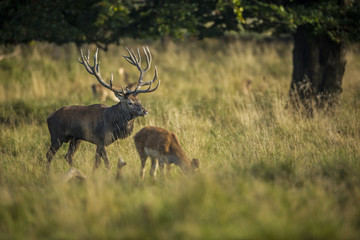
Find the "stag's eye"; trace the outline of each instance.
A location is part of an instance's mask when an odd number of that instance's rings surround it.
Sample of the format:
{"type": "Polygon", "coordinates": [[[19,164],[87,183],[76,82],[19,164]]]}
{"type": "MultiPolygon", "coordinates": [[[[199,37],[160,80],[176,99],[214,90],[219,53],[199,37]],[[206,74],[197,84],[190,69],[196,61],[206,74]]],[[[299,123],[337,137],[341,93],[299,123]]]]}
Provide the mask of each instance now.
{"type": "Polygon", "coordinates": [[[128,105],[131,106],[134,104],[132,102],[128,102],[128,105]]]}

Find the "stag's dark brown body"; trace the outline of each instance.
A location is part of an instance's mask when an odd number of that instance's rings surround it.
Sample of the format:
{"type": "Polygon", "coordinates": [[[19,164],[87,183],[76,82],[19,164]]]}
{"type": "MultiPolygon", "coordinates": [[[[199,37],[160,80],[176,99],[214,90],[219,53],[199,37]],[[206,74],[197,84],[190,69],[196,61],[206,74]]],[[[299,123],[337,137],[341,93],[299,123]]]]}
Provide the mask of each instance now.
{"type": "Polygon", "coordinates": [[[72,158],[82,140],[95,144],[97,147],[95,159],[95,169],[99,166],[101,156],[104,160],[105,166],[109,167],[108,159],[106,154],[105,147],[109,145],[118,139],[126,138],[132,133],[134,121],[137,117],[146,115],[147,113],[145,109],[138,103],[134,101],[132,104],[136,111],[130,111],[125,105],[126,103],[122,102],[110,107],[100,104],[85,106],[74,106],[64,107],[51,114],[47,119],[48,126],[51,137],[51,146],[47,154],[47,158],[49,165],[54,155],[64,142],[70,142],[69,149],[65,157],[65,158],[72,167],[72,158]]]}
{"type": "Polygon", "coordinates": [[[84,140],[94,144],[107,146],[120,138],[126,138],[132,133],[134,120],[138,116],[133,116],[125,110],[121,109],[121,106],[117,104],[111,107],[100,104],[85,106],[77,106],[63,107],[50,115],[47,120],[48,126],[51,136],[52,145],[56,145],[56,142],[62,143],[71,140],[84,140]]]}

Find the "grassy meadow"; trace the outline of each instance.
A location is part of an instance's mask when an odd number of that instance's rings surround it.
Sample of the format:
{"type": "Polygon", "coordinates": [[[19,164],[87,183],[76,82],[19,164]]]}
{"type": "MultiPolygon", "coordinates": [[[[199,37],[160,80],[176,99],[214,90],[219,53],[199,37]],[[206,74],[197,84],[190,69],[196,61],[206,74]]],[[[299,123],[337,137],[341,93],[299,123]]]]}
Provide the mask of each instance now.
{"type": "MultiPolygon", "coordinates": [[[[123,41],[121,46],[111,46],[108,52],[99,52],[102,74],[106,79],[114,72],[114,84],[120,83],[116,70],[122,66],[137,81],[138,72],[120,56],[126,46],[133,47],[149,45],[162,82],[157,92],[138,95],[150,115],[136,120],[134,133],[127,139],[118,141],[106,148],[112,169],[106,171],[103,162],[96,172],[92,173],[96,146],[83,142],[74,157],[75,166],[87,175],[88,181],[63,183],[59,180],[70,169],[64,158],[68,144],[64,144],[54,157],[51,176],[47,177],[45,154],[51,143],[45,118],[61,106],[100,103],[92,94],[90,85],[97,81],[78,63],[79,49],[74,45],[57,46],[39,43],[22,47],[21,55],[0,61],[0,239],[360,239],[360,80],[360,49],[353,45],[347,55],[347,66],[343,84],[343,92],[339,106],[331,113],[316,113],[313,119],[307,119],[298,114],[294,114],[286,108],[292,68],[292,44],[285,41],[251,40],[209,40],[198,42],[167,43],[123,41]],[[148,159],[145,180],[140,180],[140,161],[134,146],[132,136],[145,125],[160,126],[176,133],[189,158],[195,157],[200,160],[200,173],[185,177],[176,166],[165,179],[158,178],[154,183],[149,177],[150,163],[148,159]],[[115,179],[117,160],[120,156],[127,162],[120,181],[115,179]],[[244,87],[251,80],[251,89],[244,87]]],[[[153,68],[146,74],[146,79],[152,79],[154,72],[153,68]]],[[[94,52],[96,46],[82,46],[90,49],[94,52]]],[[[115,104],[108,99],[106,105],[115,104]]]]}

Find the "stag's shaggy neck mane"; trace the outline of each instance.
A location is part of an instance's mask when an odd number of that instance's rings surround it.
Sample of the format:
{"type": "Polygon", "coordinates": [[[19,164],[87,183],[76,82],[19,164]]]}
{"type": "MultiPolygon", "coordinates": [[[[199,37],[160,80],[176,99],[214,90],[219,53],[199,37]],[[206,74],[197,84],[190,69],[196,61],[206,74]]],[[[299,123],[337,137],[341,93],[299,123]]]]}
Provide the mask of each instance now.
{"type": "Polygon", "coordinates": [[[121,139],[128,137],[133,131],[134,123],[135,119],[140,116],[135,116],[130,113],[127,109],[123,109],[120,102],[117,104],[108,108],[104,111],[104,116],[108,125],[107,127],[110,128],[110,132],[112,133],[112,141],[114,141],[120,138],[121,139]]]}

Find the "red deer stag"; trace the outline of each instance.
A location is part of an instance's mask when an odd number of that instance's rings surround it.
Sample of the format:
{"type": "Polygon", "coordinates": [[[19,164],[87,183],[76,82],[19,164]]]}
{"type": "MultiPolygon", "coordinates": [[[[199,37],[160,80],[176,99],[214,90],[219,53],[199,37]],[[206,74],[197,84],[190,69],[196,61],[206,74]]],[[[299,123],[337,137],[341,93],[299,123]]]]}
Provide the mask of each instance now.
{"type": "Polygon", "coordinates": [[[146,68],[141,68],[141,55],[139,49],[137,49],[137,57],[132,49],[126,48],[129,56],[123,56],[129,63],[137,67],[140,73],[137,85],[134,90],[127,89],[114,89],[112,84],[113,78],[112,74],[109,84],[105,83],[100,73],[100,62],[98,62],[98,48],[94,56],[94,66],[90,65],[89,60],[90,50],[86,57],[81,50],[81,58],[79,61],[92,76],[93,74],[100,84],[113,92],[120,102],[110,107],[101,104],[97,104],[88,106],[69,106],[61,108],[48,116],[47,121],[49,130],[51,137],[51,146],[46,155],[48,163],[48,172],[54,155],[64,142],[70,142],[65,158],[71,167],[73,165],[72,158],[82,140],[95,144],[97,146],[96,151],[94,169],[98,168],[102,157],[106,168],[110,168],[105,148],[118,139],[122,139],[128,137],[132,132],[135,119],[138,117],[147,115],[147,111],[141,104],[136,95],[142,93],[149,93],[154,91],[159,87],[160,79],[156,86],[152,88],[153,83],[157,80],[158,76],[157,70],[155,65],[155,74],[153,80],[146,82],[143,81],[144,74],[148,71],[151,65],[152,57],[148,47],[143,48],[145,55],[147,64],[146,68]],[[140,89],[144,86],[149,86],[145,89],[140,89]]]}
{"type": "Polygon", "coordinates": [[[142,179],[144,178],[145,164],[148,156],[151,158],[151,168],[150,173],[151,177],[155,178],[158,165],[160,165],[161,175],[163,172],[164,165],[166,162],[168,170],[170,169],[170,164],[174,163],[174,164],[179,166],[185,173],[188,173],[198,169],[199,165],[199,160],[193,158],[191,162],[181,147],[179,141],[174,133],[168,131],[162,128],[156,127],[147,126],[142,129],[134,136],[134,140],[136,148],[140,156],[141,164],[141,168],[140,175],[142,179]]]}

